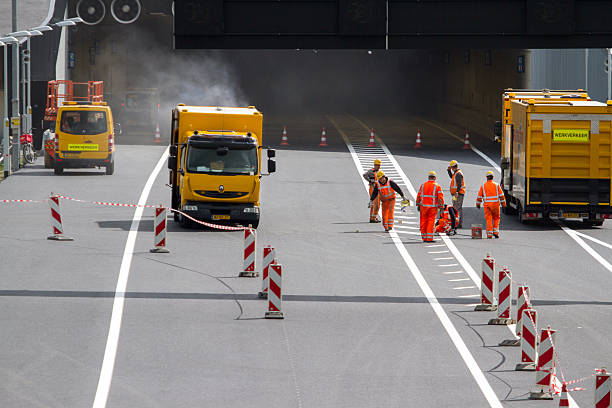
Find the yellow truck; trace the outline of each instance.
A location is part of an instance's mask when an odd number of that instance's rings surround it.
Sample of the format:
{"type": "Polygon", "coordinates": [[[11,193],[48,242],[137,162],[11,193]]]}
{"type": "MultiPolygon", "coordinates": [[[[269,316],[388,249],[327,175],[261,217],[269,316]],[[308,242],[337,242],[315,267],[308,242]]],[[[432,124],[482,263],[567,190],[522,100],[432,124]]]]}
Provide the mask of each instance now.
{"type": "Polygon", "coordinates": [[[115,134],[121,130],[114,122],[110,107],[104,102],[69,101],[63,103],[58,109],[55,127],[53,158],[52,162],[55,174],[62,174],[65,168],[77,168],[104,167],[107,175],[114,174],[115,134]]]}
{"type": "MultiPolygon", "coordinates": [[[[255,228],[259,225],[260,213],[260,180],[263,175],[269,175],[276,170],[275,151],[262,145],[262,127],[263,115],[254,107],[187,106],[180,103],[172,112],[171,135],[168,163],[172,192],[171,201],[173,209],[177,209],[196,219],[214,223],[250,225],[255,228]],[[262,173],[262,149],[267,149],[267,174],[262,173]]],[[[187,217],[175,212],[174,219],[187,227],[191,222],[187,217]]]]}
{"type": "Polygon", "coordinates": [[[612,217],[611,191],[612,187],[612,100],[606,104],[587,100],[562,100],[518,99],[511,102],[512,120],[504,125],[502,144],[502,187],[509,205],[507,211],[517,213],[521,222],[540,219],[578,219],[589,225],[602,225],[604,220],[612,217]]]}

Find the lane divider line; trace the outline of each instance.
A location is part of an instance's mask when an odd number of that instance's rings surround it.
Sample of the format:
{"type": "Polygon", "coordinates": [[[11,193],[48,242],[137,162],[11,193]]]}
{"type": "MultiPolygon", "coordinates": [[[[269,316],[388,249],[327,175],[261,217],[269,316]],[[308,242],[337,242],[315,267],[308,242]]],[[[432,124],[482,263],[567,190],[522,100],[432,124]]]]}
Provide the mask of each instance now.
{"type": "Polygon", "coordinates": [[[109,330],[100,375],[93,404],[93,408],[105,408],[108,398],[115,364],[125,299],[125,294],[127,286],[134,249],[140,221],[151,189],[154,182],[166,161],[168,152],[168,148],[166,148],[157,163],[150,175],[143,189],[133,216],[124,251],[114,297],[109,330]]]}
{"type": "MultiPolygon", "coordinates": [[[[482,392],[490,407],[495,408],[503,408],[501,403],[488,381],[450,319],[436,297],[396,232],[392,230],[388,233],[400,254],[430,305],[443,326],[482,392]]],[[[360,175],[364,171],[350,142],[347,136],[340,128],[333,118],[328,116],[328,118],[340,134],[348,148],[358,171],[360,175]]],[[[385,152],[390,161],[401,171],[395,160],[387,148],[385,152]]],[[[415,197],[416,192],[403,173],[407,185],[415,197]]],[[[368,190],[366,182],[360,177],[367,192],[368,190]]],[[[377,137],[380,145],[383,146],[382,141],[377,137]]]]}
{"type": "Polygon", "coordinates": [[[579,236],[585,238],[594,242],[598,244],[606,247],[610,249],[612,249],[612,245],[600,240],[583,233],[578,231],[573,231],[579,236]]]}

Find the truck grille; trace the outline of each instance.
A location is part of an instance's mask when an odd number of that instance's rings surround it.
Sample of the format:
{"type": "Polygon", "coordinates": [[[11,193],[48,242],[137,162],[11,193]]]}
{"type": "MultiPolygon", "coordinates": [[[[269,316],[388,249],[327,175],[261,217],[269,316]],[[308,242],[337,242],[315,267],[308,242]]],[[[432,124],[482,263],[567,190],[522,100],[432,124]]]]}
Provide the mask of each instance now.
{"type": "Polygon", "coordinates": [[[208,190],[202,191],[204,190],[197,191],[196,189],[195,193],[202,196],[212,198],[237,198],[245,196],[249,193],[247,192],[243,192],[227,191],[221,192],[213,190],[208,190]]]}

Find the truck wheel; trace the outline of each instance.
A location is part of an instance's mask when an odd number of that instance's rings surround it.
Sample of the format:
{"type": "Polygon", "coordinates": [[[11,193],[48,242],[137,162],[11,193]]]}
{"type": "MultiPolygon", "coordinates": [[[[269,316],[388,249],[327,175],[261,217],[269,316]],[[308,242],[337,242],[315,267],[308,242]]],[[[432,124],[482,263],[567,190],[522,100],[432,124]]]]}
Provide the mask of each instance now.
{"type": "Polygon", "coordinates": [[[591,221],[589,220],[583,220],[583,224],[586,226],[591,227],[598,226],[602,226],[604,221],[604,220],[591,221]]]}
{"type": "Polygon", "coordinates": [[[524,216],[524,212],[522,208],[523,207],[519,205],[518,210],[517,208],[519,222],[522,224],[526,224],[527,222],[526,218],[524,216]]]}
{"type": "Polygon", "coordinates": [[[105,170],[106,175],[112,175],[114,172],[114,160],[110,162],[109,165],[106,166],[106,172],[105,170]]]}
{"type": "Polygon", "coordinates": [[[257,221],[252,221],[246,222],[245,221],[244,226],[249,226],[249,224],[253,227],[251,228],[257,229],[259,224],[259,220],[255,220],[257,221]]]}
{"type": "Polygon", "coordinates": [[[179,214],[179,221],[181,226],[186,229],[191,229],[196,224],[188,218],[184,216],[181,214],[179,214]]]}
{"type": "Polygon", "coordinates": [[[64,169],[60,164],[54,163],[54,174],[57,175],[62,175],[64,171],[64,169]]]}
{"type": "Polygon", "coordinates": [[[44,167],[48,169],[54,167],[54,160],[52,156],[50,155],[45,151],[44,154],[44,167]]]}

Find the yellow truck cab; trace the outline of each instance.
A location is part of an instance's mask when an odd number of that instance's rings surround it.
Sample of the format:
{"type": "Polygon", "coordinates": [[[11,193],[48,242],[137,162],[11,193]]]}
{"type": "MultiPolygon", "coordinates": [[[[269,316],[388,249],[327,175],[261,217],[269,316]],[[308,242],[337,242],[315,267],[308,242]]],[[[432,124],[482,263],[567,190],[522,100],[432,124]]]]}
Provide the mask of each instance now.
{"type": "Polygon", "coordinates": [[[539,219],[577,219],[591,225],[602,225],[605,219],[612,218],[612,101],[605,103],[581,100],[543,100],[529,99],[512,101],[512,121],[505,125],[502,146],[502,168],[502,185],[508,204],[508,211],[518,213],[520,222],[539,219]]]}
{"type": "Polygon", "coordinates": [[[115,127],[110,107],[104,102],[69,102],[62,103],[58,110],[55,128],[55,140],[53,165],[55,174],[62,174],[65,168],[81,168],[104,167],[107,175],[114,174],[114,162],[115,144],[114,139],[115,127]]]}
{"type": "MultiPolygon", "coordinates": [[[[177,209],[197,219],[208,222],[229,224],[238,223],[258,228],[260,216],[259,195],[261,177],[275,171],[274,150],[268,149],[267,174],[262,173],[262,125],[263,115],[253,107],[186,106],[180,103],[172,112],[171,143],[168,164],[170,171],[170,185],[172,189],[172,208],[177,209]]],[[[190,225],[190,219],[174,212],[175,220],[184,225],[190,225]]]]}

